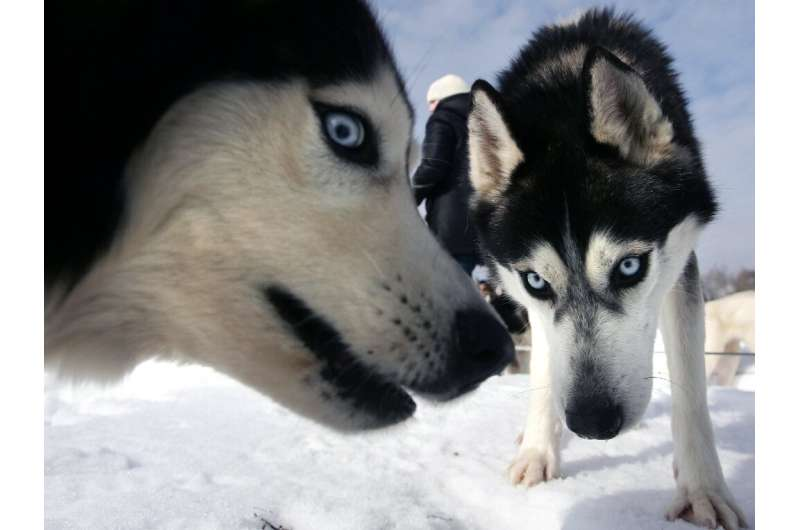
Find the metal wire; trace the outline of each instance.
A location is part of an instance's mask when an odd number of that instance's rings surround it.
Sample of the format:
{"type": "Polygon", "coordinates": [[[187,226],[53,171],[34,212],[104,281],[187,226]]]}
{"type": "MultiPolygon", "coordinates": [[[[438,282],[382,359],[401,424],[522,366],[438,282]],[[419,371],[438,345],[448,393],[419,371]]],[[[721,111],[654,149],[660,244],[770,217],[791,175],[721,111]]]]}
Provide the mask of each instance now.
{"type": "MultiPolygon", "coordinates": [[[[705,355],[710,356],[733,356],[754,357],[756,353],[752,352],[704,352],[705,355]]],[[[529,351],[532,349],[527,346],[515,346],[517,351],[529,351]]],[[[653,352],[656,353],[665,353],[663,352],[653,352]]]]}

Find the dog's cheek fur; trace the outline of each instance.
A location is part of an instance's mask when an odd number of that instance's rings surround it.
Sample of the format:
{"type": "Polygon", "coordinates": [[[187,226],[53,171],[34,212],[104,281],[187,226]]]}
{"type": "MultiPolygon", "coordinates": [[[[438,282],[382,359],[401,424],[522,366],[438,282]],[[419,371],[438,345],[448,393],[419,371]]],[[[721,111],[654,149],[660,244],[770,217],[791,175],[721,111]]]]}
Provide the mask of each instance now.
{"type": "MultiPolygon", "coordinates": [[[[416,212],[407,183],[400,174],[406,167],[398,130],[386,131],[385,165],[372,173],[340,163],[326,147],[302,82],[274,86],[235,83],[213,85],[185,98],[167,113],[129,168],[130,215],[115,246],[83,282],[47,314],[47,363],[66,375],[89,375],[94,379],[116,380],[149,356],[208,364],[263,392],[302,414],[341,428],[362,426],[318,376],[321,366],[264,303],[260,288],[276,282],[287,286],[327,318],[354,348],[354,354],[379,372],[407,382],[420,383],[447,375],[445,362],[455,309],[483,306],[483,302],[453,261],[447,258],[416,212]]],[[[389,116],[407,136],[410,123],[389,116]]]]}
{"type": "MultiPolygon", "coordinates": [[[[117,379],[147,357],[179,358],[190,353],[188,360],[208,363],[257,387],[269,386],[280,397],[289,381],[300,381],[308,367],[297,365],[304,358],[300,350],[283,352],[278,345],[286,343],[282,331],[270,323],[256,294],[257,285],[287,270],[299,269],[292,259],[298,248],[289,236],[295,231],[309,231],[307,224],[319,221],[305,212],[307,204],[296,199],[314,188],[309,180],[303,148],[318,137],[301,82],[268,88],[264,85],[235,83],[210,86],[184,98],[165,115],[129,167],[130,213],[114,247],[64,300],[55,300],[48,312],[46,335],[46,361],[64,374],[87,375],[95,379],[117,379]]],[[[291,400],[296,402],[307,389],[298,391],[291,400]]]]}
{"type": "Polygon", "coordinates": [[[314,306],[315,310],[331,318],[335,326],[355,348],[354,353],[382,374],[407,382],[432,379],[443,374],[454,309],[476,305],[480,300],[474,299],[464,276],[450,260],[440,254],[441,250],[427,232],[404,190],[382,190],[340,219],[330,218],[312,234],[306,234],[301,246],[316,248],[312,263],[307,257],[301,269],[279,276],[281,281],[314,306]]]}

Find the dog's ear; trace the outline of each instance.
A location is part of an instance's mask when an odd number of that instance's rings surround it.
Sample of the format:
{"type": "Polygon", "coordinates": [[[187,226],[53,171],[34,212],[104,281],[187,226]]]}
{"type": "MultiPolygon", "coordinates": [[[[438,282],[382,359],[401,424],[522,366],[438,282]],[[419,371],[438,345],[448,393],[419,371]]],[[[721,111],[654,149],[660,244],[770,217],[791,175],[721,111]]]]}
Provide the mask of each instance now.
{"type": "Polygon", "coordinates": [[[500,194],[506,189],[513,171],[523,160],[523,155],[513,137],[504,118],[499,94],[487,81],[479,80],[472,85],[472,106],[468,121],[469,141],[470,181],[480,197],[489,199],[500,194]]]}
{"type": "Polygon", "coordinates": [[[648,89],[642,77],[608,50],[596,46],[587,53],[582,75],[589,109],[591,134],[597,142],[616,147],[622,157],[639,164],[648,164],[659,160],[671,152],[673,133],[672,124],[664,114],[657,100],[648,89]]]}

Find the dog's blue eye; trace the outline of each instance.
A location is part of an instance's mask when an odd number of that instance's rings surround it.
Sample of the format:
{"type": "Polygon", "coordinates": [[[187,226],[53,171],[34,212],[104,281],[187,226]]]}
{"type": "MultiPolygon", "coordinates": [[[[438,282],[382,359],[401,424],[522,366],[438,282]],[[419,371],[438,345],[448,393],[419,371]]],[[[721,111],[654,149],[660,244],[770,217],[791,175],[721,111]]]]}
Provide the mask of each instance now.
{"type": "Polygon", "coordinates": [[[554,296],[554,294],[549,283],[536,272],[534,271],[519,271],[520,276],[527,292],[533,297],[542,300],[551,300],[554,296]]]}
{"type": "Polygon", "coordinates": [[[342,112],[329,112],[324,116],[324,120],[326,133],[333,142],[344,147],[351,148],[357,148],[363,143],[365,134],[364,129],[364,125],[358,117],[342,112]]]}
{"type": "Polygon", "coordinates": [[[378,136],[374,128],[367,117],[356,109],[332,105],[320,102],[310,101],[319,121],[320,132],[326,144],[335,155],[348,162],[371,168],[377,166],[379,161],[378,136]]]}
{"type": "Polygon", "coordinates": [[[619,289],[633,286],[643,280],[647,273],[649,253],[639,255],[635,255],[627,256],[620,260],[612,272],[610,286],[613,289],[619,289]]]}
{"type": "Polygon", "coordinates": [[[618,267],[620,274],[626,277],[631,277],[636,275],[640,271],[641,267],[641,262],[639,257],[633,256],[624,258],[619,264],[618,267]]]}
{"type": "Polygon", "coordinates": [[[526,280],[529,286],[533,289],[538,290],[542,290],[546,288],[548,284],[538,273],[534,272],[528,272],[526,276],[526,280]]]}

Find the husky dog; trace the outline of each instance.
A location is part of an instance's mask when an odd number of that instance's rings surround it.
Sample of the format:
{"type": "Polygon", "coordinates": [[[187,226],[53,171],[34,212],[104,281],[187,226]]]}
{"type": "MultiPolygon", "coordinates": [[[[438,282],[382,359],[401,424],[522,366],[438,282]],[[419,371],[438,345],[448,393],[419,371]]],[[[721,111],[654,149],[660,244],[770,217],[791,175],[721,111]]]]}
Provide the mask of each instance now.
{"type": "Polygon", "coordinates": [[[48,140],[46,193],[45,362],[66,377],[118,379],[145,358],[158,357],[206,364],[268,395],[298,413],[342,430],[380,427],[412,416],[416,404],[402,386],[437,399],[453,399],[504,368],[513,356],[513,346],[502,325],[455,263],[440,249],[415,210],[407,177],[413,115],[392,54],[370,9],[363,1],[279,1],[143,0],[132,2],[59,2],[48,11],[48,140]]]}
{"type": "Polygon", "coordinates": [[[518,453],[509,470],[511,482],[532,485],[559,475],[559,438],[562,423],[583,438],[609,439],[634,426],[644,413],[651,395],[652,354],[657,324],[661,326],[668,355],[673,392],[674,471],[679,491],[667,517],[685,516],[698,524],[736,528],[745,522],[726,485],[717,456],[707,404],[703,360],[703,303],[694,248],[702,228],[713,218],[717,206],[705,172],[684,96],[664,46],[629,16],[618,16],[608,10],[592,10],[571,24],[541,28],[499,78],[499,90],[479,79],[473,86],[473,107],[469,119],[471,180],[475,189],[471,210],[484,248],[504,289],[528,310],[532,331],[530,412],[518,453]]]}

